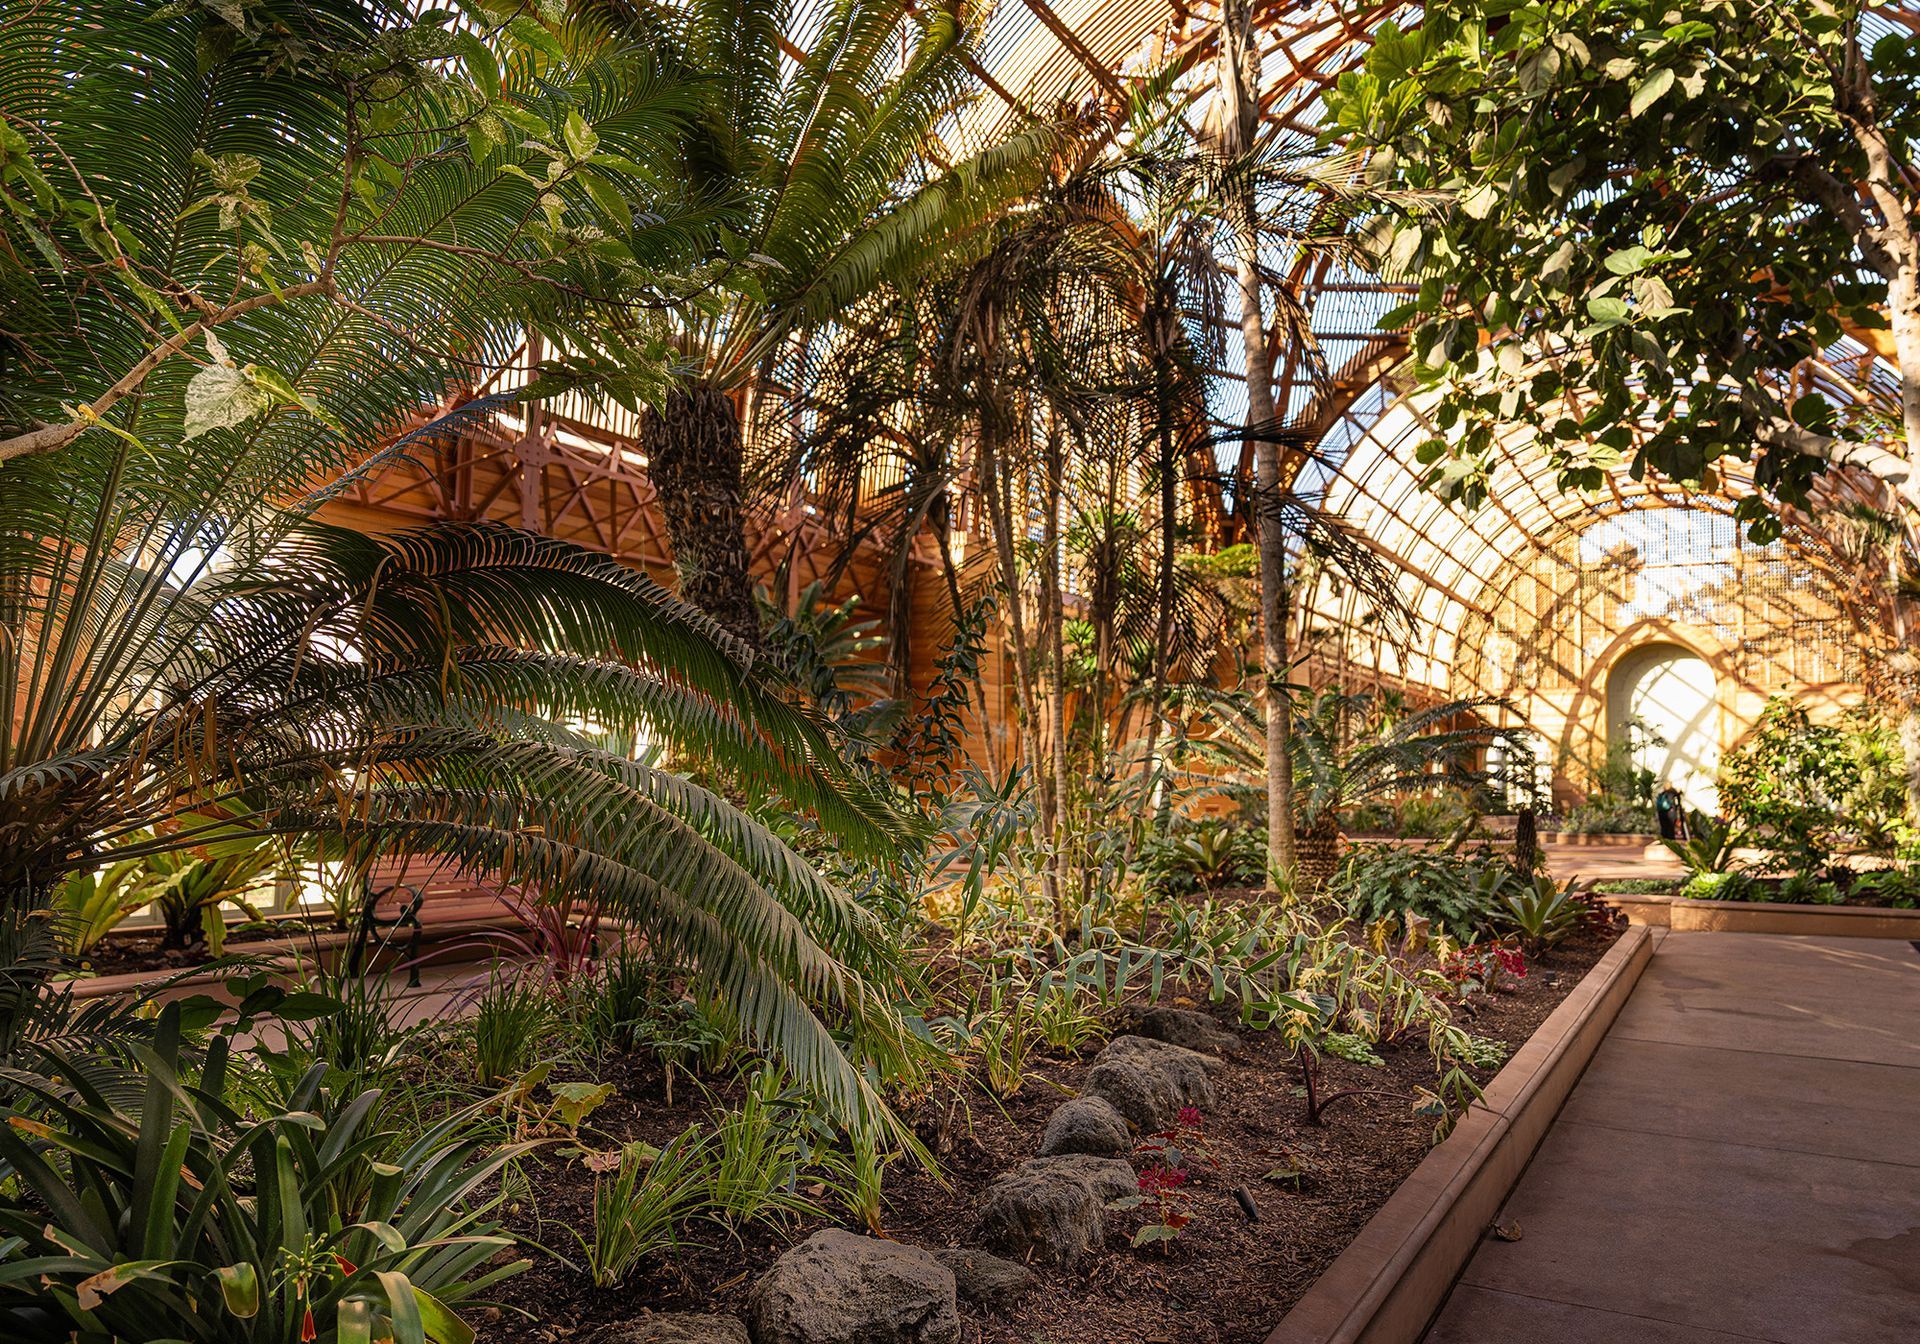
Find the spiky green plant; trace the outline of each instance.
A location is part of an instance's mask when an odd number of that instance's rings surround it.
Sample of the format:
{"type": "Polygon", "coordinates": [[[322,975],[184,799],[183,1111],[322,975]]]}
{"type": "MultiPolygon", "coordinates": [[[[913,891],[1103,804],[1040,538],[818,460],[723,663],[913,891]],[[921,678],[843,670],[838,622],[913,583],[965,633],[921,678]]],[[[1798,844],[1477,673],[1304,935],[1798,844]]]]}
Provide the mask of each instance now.
{"type": "Polygon", "coordinates": [[[178,1338],[201,1344],[288,1344],[317,1338],[451,1344],[475,1337],[456,1313],[464,1301],[527,1264],[488,1265],[513,1243],[484,1219],[493,1203],[483,1192],[524,1146],[496,1149],[463,1131],[470,1116],[448,1116],[410,1139],[383,1130],[379,1090],[345,1100],[323,1090],[328,1064],[315,1063],[291,1090],[285,1107],[256,1117],[226,1100],[230,1040],[219,1036],[198,1069],[180,1059],[180,1008],[165,1009],[146,1065],[147,1085],[139,1106],[124,1108],[72,1070],[63,1084],[41,1084],[24,1092],[20,1109],[0,1110],[0,1333],[21,1342],[178,1338]]]}
{"type": "MultiPolygon", "coordinates": [[[[469,874],[593,900],[700,970],[742,1025],[850,1119],[868,1123],[884,1109],[815,1010],[829,1010],[856,1051],[899,1065],[902,1035],[882,999],[895,959],[866,913],[720,793],[597,743],[645,736],[739,793],[787,799],[858,856],[889,852],[894,823],[750,651],[636,571],[566,543],[483,523],[441,524],[376,538],[323,521],[320,512],[365,470],[432,446],[494,403],[431,418],[449,380],[483,376],[533,328],[557,337],[673,286],[645,258],[688,241],[686,217],[644,163],[683,139],[702,92],[662,75],[656,51],[578,24],[550,29],[527,16],[479,36],[348,0],[145,10],[60,0],[0,26],[0,293],[8,374],[0,400],[0,945],[13,967],[40,967],[50,890],[68,874],[222,838],[321,839],[355,871],[385,855],[432,855],[469,874]]],[[[33,971],[18,1011],[38,1014],[33,971]]],[[[0,1042],[27,1031],[0,1021],[0,1042]]]]}

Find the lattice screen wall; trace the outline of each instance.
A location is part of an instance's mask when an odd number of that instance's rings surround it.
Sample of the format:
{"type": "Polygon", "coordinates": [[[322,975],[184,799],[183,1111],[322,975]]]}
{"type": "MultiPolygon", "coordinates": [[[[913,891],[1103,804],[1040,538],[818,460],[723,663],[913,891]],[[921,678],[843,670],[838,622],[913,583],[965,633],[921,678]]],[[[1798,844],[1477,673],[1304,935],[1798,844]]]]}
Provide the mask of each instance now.
{"type": "Polygon", "coordinates": [[[1796,684],[1856,683],[1862,678],[1861,643],[1832,579],[1778,542],[1760,547],[1746,540],[1734,518],[1711,509],[1669,508],[1636,511],[1606,518],[1590,526],[1565,525],[1513,565],[1508,575],[1488,589],[1485,608],[1466,615],[1451,679],[1455,696],[1502,696],[1574,690],[1592,675],[1595,664],[1619,636],[1647,619],[1662,619],[1699,632],[1728,653],[1736,677],[1761,691],[1796,684]]]}

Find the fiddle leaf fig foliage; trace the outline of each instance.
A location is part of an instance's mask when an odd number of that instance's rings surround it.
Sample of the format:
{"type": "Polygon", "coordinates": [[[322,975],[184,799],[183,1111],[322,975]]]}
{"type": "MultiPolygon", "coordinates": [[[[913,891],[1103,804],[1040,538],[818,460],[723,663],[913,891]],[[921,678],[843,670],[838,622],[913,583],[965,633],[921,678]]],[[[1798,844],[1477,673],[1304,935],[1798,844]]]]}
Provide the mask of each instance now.
{"type": "MultiPolygon", "coordinates": [[[[1384,257],[1419,279],[1418,292],[1386,325],[1411,324],[1413,353],[1425,382],[1440,393],[1437,436],[1420,450],[1432,486],[1472,504],[1482,498],[1496,434],[1524,423],[1571,488],[1594,489],[1620,463],[1692,486],[1712,486],[1723,459],[1750,461],[1756,481],[1779,502],[1798,503],[1821,470],[1842,463],[1868,471],[1907,509],[1920,509],[1911,446],[1920,440],[1920,223],[1916,216],[1916,145],[1920,143],[1920,46],[1907,20],[1865,3],[1710,0],[1683,7],[1660,0],[1517,4],[1510,0],[1470,0],[1432,9],[1417,31],[1384,27],[1363,69],[1344,75],[1328,99],[1332,131],[1372,154],[1371,173],[1454,198],[1444,214],[1382,216],[1375,225],[1384,257]],[[1814,395],[1788,377],[1847,334],[1897,366],[1897,391],[1825,371],[1844,391],[1814,395]]],[[[1753,496],[1740,506],[1757,540],[1777,530],[1769,501],[1753,496]]]]}

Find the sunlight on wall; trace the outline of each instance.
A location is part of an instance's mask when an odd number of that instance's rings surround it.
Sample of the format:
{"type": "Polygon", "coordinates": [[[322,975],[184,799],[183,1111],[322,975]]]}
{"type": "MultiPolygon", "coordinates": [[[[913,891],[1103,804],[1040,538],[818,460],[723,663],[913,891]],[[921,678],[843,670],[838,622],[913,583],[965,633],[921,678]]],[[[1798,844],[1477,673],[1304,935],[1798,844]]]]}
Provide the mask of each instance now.
{"type": "Polygon", "coordinates": [[[1617,662],[1608,677],[1608,731],[1610,741],[1630,743],[1634,765],[1653,772],[1656,789],[1671,784],[1680,790],[1688,805],[1712,813],[1717,811],[1716,779],[1721,751],[1722,725],[1714,675],[1705,660],[1678,645],[1660,644],[1635,650],[1617,662]]]}

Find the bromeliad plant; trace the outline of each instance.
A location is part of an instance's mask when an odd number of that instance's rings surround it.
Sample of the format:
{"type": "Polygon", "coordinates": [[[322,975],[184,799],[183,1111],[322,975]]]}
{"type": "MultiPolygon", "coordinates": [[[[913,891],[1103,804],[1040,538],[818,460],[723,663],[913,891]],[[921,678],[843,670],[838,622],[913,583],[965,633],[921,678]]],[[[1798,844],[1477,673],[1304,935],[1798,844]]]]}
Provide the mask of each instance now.
{"type": "Polygon", "coordinates": [[[197,1069],[185,1062],[180,1044],[181,1008],[164,1009],[152,1049],[143,1053],[148,1085],[137,1110],[127,1110],[85,1082],[84,1069],[65,1072],[66,1085],[36,1083],[0,1118],[0,1336],[23,1343],[175,1338],[199,1344],[287,1344],[324,1338],[352,1344],[388,1338],[400,1344],[470,1344],[475,1335],[457,1311],[526,1261],[488,1267],[512,1242],[486,1220],[491,1204],[482,1193],[522,1148],[495,1149],[461,1132],[471,1117],[454,1114],[409,1141],[382,1128],[381,1092],[368,1090],[347,1101],[323,1089],[327,1065],[314,1064],[280,1109],[256,1118],[227,1102],[230,1040],[216,1035],[197,1069]]]}

